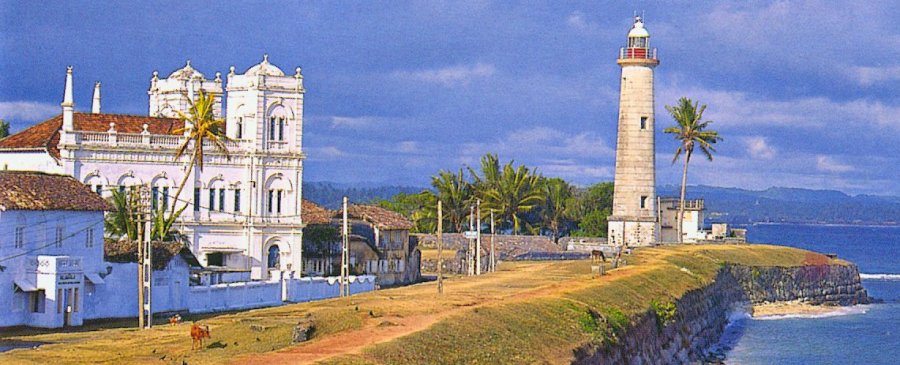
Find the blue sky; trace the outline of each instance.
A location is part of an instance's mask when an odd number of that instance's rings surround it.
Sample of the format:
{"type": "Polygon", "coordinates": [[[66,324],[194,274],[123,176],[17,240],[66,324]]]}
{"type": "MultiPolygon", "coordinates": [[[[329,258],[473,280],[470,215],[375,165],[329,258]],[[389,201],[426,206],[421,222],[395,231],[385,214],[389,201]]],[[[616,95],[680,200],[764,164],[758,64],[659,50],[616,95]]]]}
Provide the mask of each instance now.
{"type": "MultiPolygon", "coordinates": [[[[661,64],[656,70],[656,110],[658,130],[673,123],[663,107],[684,95],[709,105],[706,115],[725,138],[713,163],[697,159],[691,166],[688,183],[757,189],[778,186],[835,189],[853,193],[900,195],[900,25],[900,2],[760,1],[726,3],[701,1],[605,2],[382,1],[250,2],[135,2],[113,7],[90,2],[1,2],[0,16],[0,118],[10,121],[15,131],[59,113],[66,65],[74,65],[76,110],[89,111],[93,81],[103,82],[103,112],[146,115],[148,83],[154,69],[165,75],[183,66],[186,59],[209,77],[234,65],[239,72],[259,62],[265,52],[273,63],[288,71],[302,65],[306,84],[304,143],[308,157],[303,176],[309,181],[370,182],[425,186],[436,171],[475,164],[486,151],[532,166],[546,176],[558,176],[580,185],[613,180],[619,68],[614,62],[636,11],[644,12],[653,47],[658,47],[661,64]]],[[[676,145],[669,136],[657,133],[658,184],[678,184],[681,166],[669,163],[676,145]]]]}

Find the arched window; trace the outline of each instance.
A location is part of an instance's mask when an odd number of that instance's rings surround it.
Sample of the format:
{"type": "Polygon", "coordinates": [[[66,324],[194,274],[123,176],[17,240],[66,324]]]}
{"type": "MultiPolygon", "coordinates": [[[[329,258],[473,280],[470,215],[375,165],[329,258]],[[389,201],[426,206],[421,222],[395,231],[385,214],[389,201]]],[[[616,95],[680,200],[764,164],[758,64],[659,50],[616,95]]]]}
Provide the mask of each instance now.
{"type": "Polygon", "coordinates": [[[280,269],[280,250],[278,245],[273,245],[268,248],[267,267],[270,269],[280,269]]]}
{"type": "Polygon", "coordinates": [[[243,122],[243,118],[242,117],[238,117],[236,123],[235,139],[242,139],[243,122]]]}

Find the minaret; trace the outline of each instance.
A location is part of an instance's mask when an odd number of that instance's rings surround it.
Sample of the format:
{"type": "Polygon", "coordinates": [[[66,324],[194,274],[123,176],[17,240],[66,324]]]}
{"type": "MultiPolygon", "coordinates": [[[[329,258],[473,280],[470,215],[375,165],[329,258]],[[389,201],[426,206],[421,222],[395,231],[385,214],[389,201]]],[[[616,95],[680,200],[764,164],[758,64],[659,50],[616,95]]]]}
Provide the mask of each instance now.
{"type": "Polygon", "coordinates": [[[73,67],[68,65],[67,70],[64,94],[64,99],[61,104],[63,117],[63,131],[74,131],[74,110],[73,89],[73,67]]]}
{"type": "Polygon", "coordinates": [[[92,107],[92,114],[98,114],[100,113],[101,105],[100,89],[101,85],[99,81],[95,83],[95,86],[93,94],[92,107]]]}
{"type": "Polygon", "coordinates": [[[608,243],[615,245],[641,246],[656,243],[658,229],[655,186],[654,93],[653,71],[659,62],[656,56],[656,49],[650,48],[649,35],[640,17],[635,17],[633,27],[628,33],[627,46],[621,49],[616,63],[622,67],[620,93],[613,205],[612,215],[608,217],[608,243]]]}

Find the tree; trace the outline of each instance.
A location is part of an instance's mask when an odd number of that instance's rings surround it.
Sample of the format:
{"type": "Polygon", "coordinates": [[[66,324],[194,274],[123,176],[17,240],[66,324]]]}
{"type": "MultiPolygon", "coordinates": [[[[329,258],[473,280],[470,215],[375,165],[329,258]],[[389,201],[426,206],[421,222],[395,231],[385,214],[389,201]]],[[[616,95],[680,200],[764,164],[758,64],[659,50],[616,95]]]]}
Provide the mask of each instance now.
{"type": "MultiPolygon", "coordinates": [[[[175,203],[171,205],[170,217],[175,216],[177,203],[180,195],[189,179],[193,168],[195,164],[201,172],[203,168],[204,152],[205,145],[210,145],[217,151],[223,154],[230,159],[230,155],[225,142],[231,140],[224,133],[224,120],[214,117],[215,97],[205,92],[201,88],[195,101],[188,99],[190,106],[187,114],[178,111],[179,117],[185,124],[183,128],[178,129],[174,133],[183,133],[187,132],[187,136],[176,152],[175,160],[180,159],[189,148],[191,152],[191,158],[184,176],[174,196],[175,203]]],[[[188,206],[186,201],[184,207],[188,206]]]]}
{"type": "Polygon", "coordinates": [[[2,139],[10,135],[10,124],[4,120],[0,119],[0,139],[2,139]]]}
{"type": "MultiPolygon", "coordinates": [[[[114,190],[110,199],[115,209],[106,215],[104,223],[106,233],[110,238],[136,240],[138,239],[138,223],[141,206],[139,192],[134,188],[123,191],[114,190]]],[[[173,228],[175,220],[186,207],[179,209],[176,214],[166,216],[163,208],[160,206],[157,210],[151,212],[152,227],[150,233],[150,239],[154,241],[175,242],[185,242],[185,236],[173,228]]]]}
{"type": "Polygon", "coordinates": [[[687,174],[689,162],[695,147],[699,147],[702,152],[710,162],[713,158],[712,153],[715,152],[713,145],[722,140],[717,131],[706,129],[713,121],[702,121],[703,113],[707,106],[703,105],[698,108],[698,103],[694,102],[689,98],[681,97],[676,106],[665,106],[666,110],[670,113],[677,125],[665,129],[664,133],[673,134],[675,139],[680,142],[680,146],[676,149],[672,163],[676,162],[682,153],[685,155],[681,186],[679,209],[677,223],[677,238],[683,242],[683,225],[687,174]]]}
{"type": "Polygon", "coordinates": [[[533,173],[525,165],[513,166],[513,160],[502,167],[497,185],[484,192],[484,203],[482,208],[494,209],[497,213],[495,218],[511,223],[513,230],[513,234],[520,234],[522,225],[520,215],[529,212],[541,204],[545,198],[544,194],[540,187],[541,176],[533,173]]]}
{"type": "Polygon", "coordinates": [[[411,220],[415,224],[411,232],[420,233],[429,233],[434,232],[436,225],[436,198],[434,194],[428,191],[424,191],[416,194],[399,193],[395,195],[390,199],[382,199],[375,202],[377,206],[396,212],[411,220]]]}
{"type": "Polygon", "coordinates": [[[545,199],[540,208],[540,212],[541,220],[545,228],[550,229],[554,242],[558,242],[558,239],[568,231],[570,223],[570,214],[568,210],[570,206],[574,201],[572,198],[572,187],[564,180],[557,178],[544,179],[541,185],[545,199]]]}
{"type": "Polygon", "coordinates": [[[451,172],[442,170],[439,174],[432,177],[432,186],[435,192],[428,192],[434,195],[434,201],[441,200],[443,203],[444,218],[449,224],[450,229],[454,232],[462,232],[469,212],[469,202],[471,201],[472,189],[470,184],[466,181],[462,168],[456,174],[451,172]]]}

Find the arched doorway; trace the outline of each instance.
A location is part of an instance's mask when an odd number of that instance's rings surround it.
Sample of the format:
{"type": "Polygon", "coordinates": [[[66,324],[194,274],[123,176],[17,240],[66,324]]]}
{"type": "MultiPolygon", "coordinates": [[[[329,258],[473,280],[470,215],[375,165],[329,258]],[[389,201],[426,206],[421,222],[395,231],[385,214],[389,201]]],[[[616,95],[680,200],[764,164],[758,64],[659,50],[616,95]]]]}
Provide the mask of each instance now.
{"type": "Polygon", "coordinates": [[[280,270],[281,266],[280,260],[281,256],[280,249],[277,244],[272,244],[274,245],[270,246],[267,252],[267,270],[280,270]]]}

